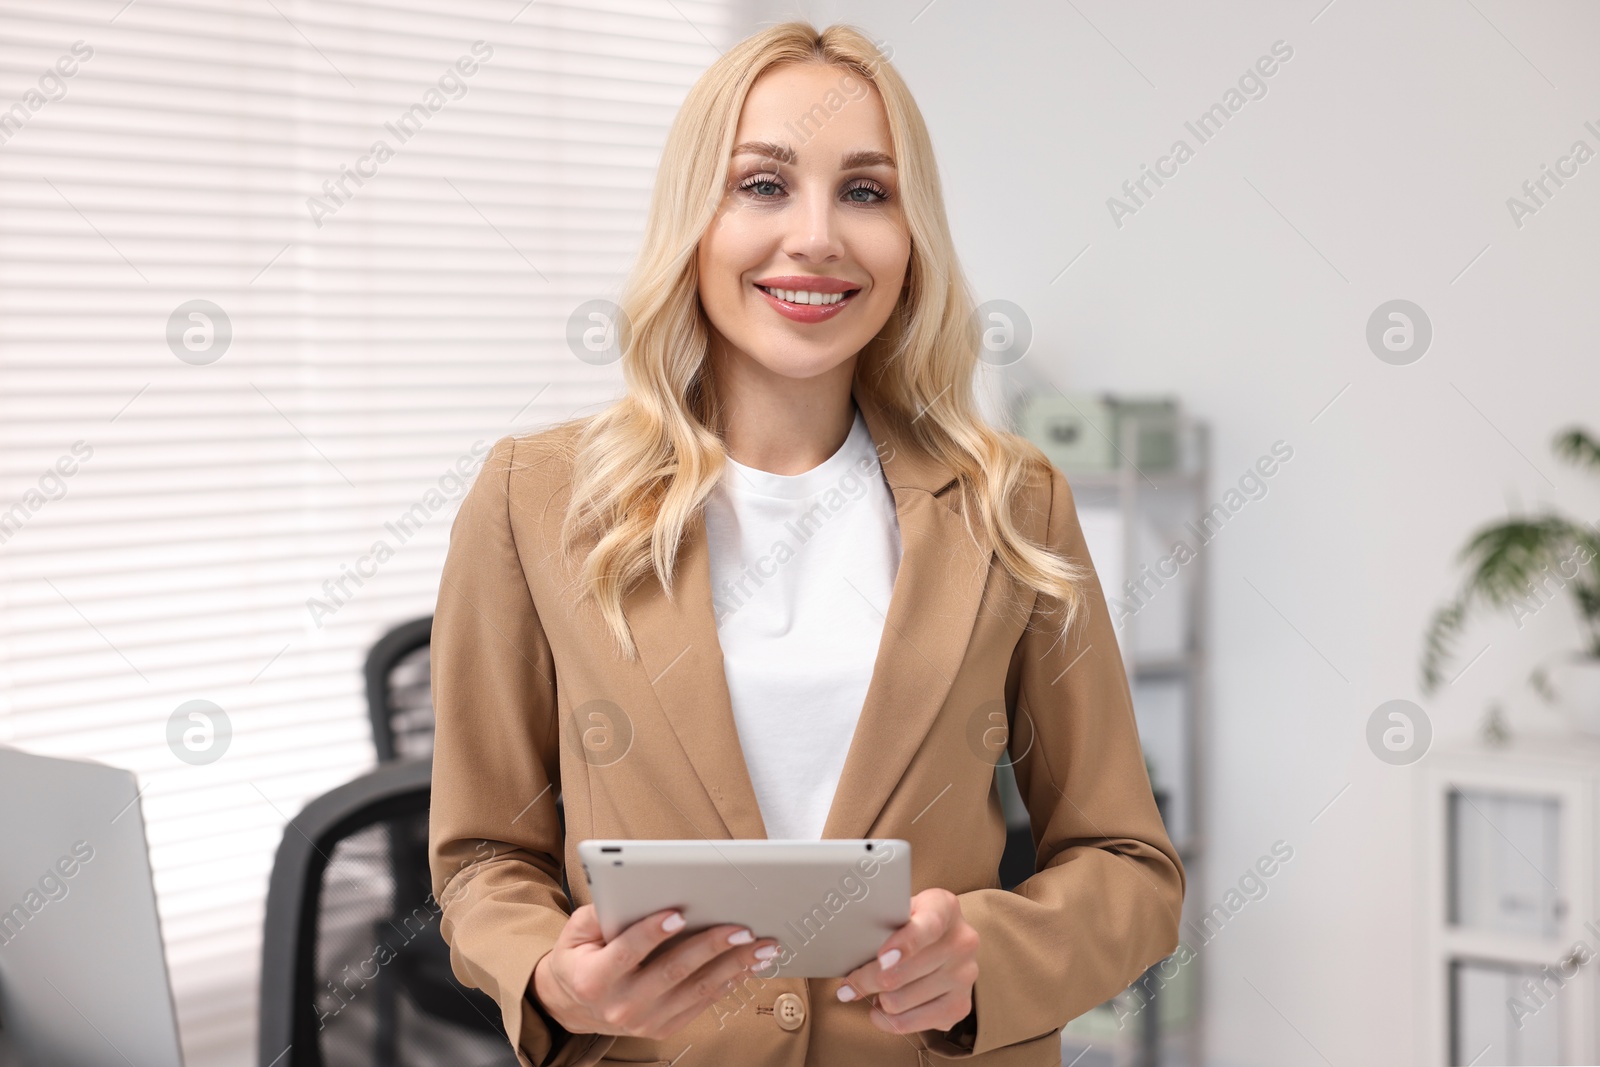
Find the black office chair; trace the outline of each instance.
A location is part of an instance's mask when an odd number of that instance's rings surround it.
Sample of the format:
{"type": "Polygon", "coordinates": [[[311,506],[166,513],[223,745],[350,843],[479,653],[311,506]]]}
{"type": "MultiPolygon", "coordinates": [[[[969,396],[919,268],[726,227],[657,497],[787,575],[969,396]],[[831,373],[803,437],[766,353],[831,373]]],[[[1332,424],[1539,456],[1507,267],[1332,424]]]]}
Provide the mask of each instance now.
{"type": "Polygon", "coordinates": [[[439,911],[432,897],[426,854],[431,758],[395,760],[312,801],[285,829],[269,883],[264,932],[259,1039],[260,1067],[438,1067],[514,1065],[517,1061],[501,1026],[499,1008],[489,996],[460,984],[450,970],[448,949],[439,932],[439,911]]]}
{"type": "Polygon", "coordinates": [[[430,755],[433,747],[434,717],[431,692],[430,653],[432,615],[402,623],[382,636],[369,652],[365,665],[366,689],[375,747],[379,762],[430,755]]]}
{"type": "MultiPolygon", "coordinates": [[[[399,624],[381,637],[368,653],[364,670],[374,744],[380,764],[399,759],[430,757],[433,749],[434,721],[431,687],[431,615],[399,624]]],[[[564,798],[558,793],[556,801],[558,819],[564,829],[564,798]]]]}

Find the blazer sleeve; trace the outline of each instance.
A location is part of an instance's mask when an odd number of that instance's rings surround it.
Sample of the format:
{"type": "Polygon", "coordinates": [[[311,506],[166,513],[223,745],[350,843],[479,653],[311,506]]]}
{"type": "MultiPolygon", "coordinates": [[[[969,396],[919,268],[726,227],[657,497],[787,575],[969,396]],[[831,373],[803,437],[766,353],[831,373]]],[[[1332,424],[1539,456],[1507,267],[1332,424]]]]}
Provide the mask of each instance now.
{"type": "MultiPolygon", "coordinates": [[[[1008,742],[1018,788],[1029,812],[1038,872],[1011,890],[983,889],[958,896],[963,916],[980,934],[979,975],[974,988],[975,1038],[967,1048],[939,1032],[921,1031],[917,1039],[932,1055],[947,1059],[965,1058],[1046,1034],[1123,991],[1149,967],[1177,950],[1186,872],[1159,816],[1144,762],[1125,670],[1101,585],[1095,577],[1086,584],[1085,617],[1063,638],[1053,600],[1040,595],[1009,665],[1005,699],[1011,720],[1008,742]]],[[[1071,492],[1062,473],[1052,466],[1047,543],[1085,568],[1091,564],[1071,492]]]]}
{"type": "Polygon", "coordinates": [[[608,1035],[569,1035],[548,1021],[531,997],[529,982],[537,961],[552,948],[572,909],[563,888],[564,844],[555,801],[561,787],[554,661],[521,565],[510,522],[510,473],[516,458],[516,441],[508,436],[497,442],[467,493],[452,525],[432,629],[430,663],[435,719],[429,849],[432,890],[441,909],[440,930],[449,947],[452,970],[461,982],[484,991],[498,1003],[504,1027],[522,1067],[568,1067],[595,1062],[615,1041],[608,1035]]]}

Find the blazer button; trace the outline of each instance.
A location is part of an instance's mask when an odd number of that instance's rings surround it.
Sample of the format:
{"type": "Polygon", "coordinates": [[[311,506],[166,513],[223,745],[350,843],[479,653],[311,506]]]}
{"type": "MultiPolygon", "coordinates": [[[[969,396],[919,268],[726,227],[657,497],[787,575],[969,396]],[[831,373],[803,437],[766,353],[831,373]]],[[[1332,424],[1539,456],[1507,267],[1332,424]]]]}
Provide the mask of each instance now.
{"type": "Polygon", "coordinates": [[[805,1008],[803,1000],[794,993],[786,992],[777,996],[774,1005],[774,1013],[779,1026],[786,1031],[793,1031],[803,1025],[805,1020],[805,1008]]]}

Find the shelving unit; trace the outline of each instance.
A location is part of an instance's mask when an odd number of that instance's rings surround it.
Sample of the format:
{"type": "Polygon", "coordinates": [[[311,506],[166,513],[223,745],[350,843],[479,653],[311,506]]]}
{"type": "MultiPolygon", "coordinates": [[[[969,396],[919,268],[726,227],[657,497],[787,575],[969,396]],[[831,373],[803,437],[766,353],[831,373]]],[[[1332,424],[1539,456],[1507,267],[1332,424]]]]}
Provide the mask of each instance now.
{"type": "MultiPolygon", "coordinates": [[[[1211,442],[1207,425],[1180,412],[1176,416],[1177,457],[1170,469],[1142,471],[1138,466],[1140,433],[1150,427],[1135,416],[1119,420],[1114,445],[1117,467],[1093,472],[1061,465],[1073,494],[1095,569],[1113,616],[1157,801],[1188,876],[1185,920],[1198,910],[1199,865],[1203,854],[1202,773],[1207,667],[1204,627],[1207,592],[1207,548],[1186,528],[1206,512],[1211,442]],[[1180,539],[1193,549],[1193,558],[1172,564],[1170,577],[1156,568],[1180,539]]],[[[1176,956],[1153,968],[1127,991],[1071,1022],[1063,1032],[1063,1063],[1086,1067],[1192,1067],[1200,1062],[1200,959],[1178,967],[1176,956]]]]}
{"type": "Polygon", "coordinates": [[[1420,1002],[1423,1008],[1422,1063],[1435,1067],[1470,1064],[1591,1064],[1600,1062],[1600,763],[1600,739],[1568,734],[1548,737],[1517,736],[1504,748],[1473,741],[1438,747],[1423,758],[1416,780],[1419,852],[1420,1002]]]}

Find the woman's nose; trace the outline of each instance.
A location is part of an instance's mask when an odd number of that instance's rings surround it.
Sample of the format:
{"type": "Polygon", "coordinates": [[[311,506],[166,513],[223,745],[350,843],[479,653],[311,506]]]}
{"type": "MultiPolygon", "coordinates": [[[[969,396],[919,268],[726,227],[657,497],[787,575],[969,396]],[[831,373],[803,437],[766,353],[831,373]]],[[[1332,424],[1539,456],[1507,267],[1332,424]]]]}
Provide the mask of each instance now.
{"type": "Polygon", "coordinates": [[[810,193],[797,199],[787,221],[788,229],[784,243],[786,252],[797,258],[819,261],[838,258],[842,253],[838,220],[831,194],[819,191],[810,193]]]}

